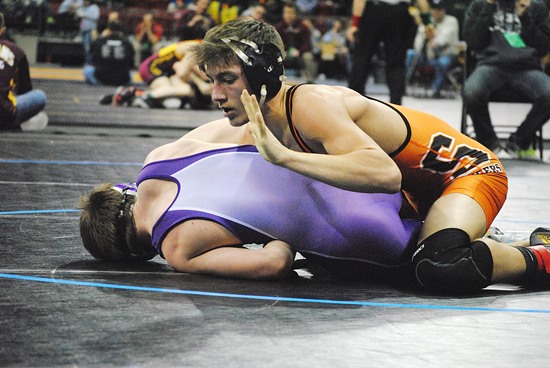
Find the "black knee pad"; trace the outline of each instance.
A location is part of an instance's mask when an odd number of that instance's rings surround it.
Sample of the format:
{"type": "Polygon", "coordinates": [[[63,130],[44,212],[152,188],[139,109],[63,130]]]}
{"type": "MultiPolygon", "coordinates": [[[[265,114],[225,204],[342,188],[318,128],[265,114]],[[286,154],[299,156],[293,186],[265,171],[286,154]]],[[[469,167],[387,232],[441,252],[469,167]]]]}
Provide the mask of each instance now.
{"type": "Polygon", "coordinates": [[[443,229],[425,239],[414,254],[412,260],[417,280],[423,286],[434,291],[448,293],[474,293],[489,285],[492,277],[493,262],[491,253],[487,245],[479,240],[471,243],[467,233],[460,229],[443,229]]]}

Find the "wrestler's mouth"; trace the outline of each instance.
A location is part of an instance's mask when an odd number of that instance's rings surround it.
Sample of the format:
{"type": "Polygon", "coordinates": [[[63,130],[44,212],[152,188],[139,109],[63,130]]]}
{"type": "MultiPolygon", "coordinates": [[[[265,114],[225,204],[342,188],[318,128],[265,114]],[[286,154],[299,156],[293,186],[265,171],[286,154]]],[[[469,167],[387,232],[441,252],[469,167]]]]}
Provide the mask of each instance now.
{"type": "Polygon", "coordinates": [[[222,107],[222,106],[220,107],[223,112],[225,117],[228,117],[234,110],[234,109],[226,107],[222,107]]]}

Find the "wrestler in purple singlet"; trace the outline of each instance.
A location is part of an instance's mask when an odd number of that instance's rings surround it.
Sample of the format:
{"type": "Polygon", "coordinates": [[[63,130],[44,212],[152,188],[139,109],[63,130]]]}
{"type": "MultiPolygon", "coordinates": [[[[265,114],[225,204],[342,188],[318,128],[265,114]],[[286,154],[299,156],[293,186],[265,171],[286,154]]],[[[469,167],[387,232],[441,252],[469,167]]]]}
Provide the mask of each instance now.
{"type": "Polygon", "coordinates": [[[408,262],[408,245],[414,243],[421,222],[400,219],[401,195],[397,194],[360,193],[343,190],[311,179],[289,170],[271,164],[264,160],[254,146],[241,146],[209,151],[186,157],[153,162],[144,167],[138,177],[138,185],[149,178],[173,181],[179,186],[176,198],[154,226],[152,234],[153,245],[161,255],[160,245],[171,228],[189,219],[204,219],[214,221],[229,229],[246,244],[251,243],[261,244],[274,239],[282,239],[307,258],[311,256],[334,260],[351,260],[369,264],[389,267],[398,266],[408,262]]]}

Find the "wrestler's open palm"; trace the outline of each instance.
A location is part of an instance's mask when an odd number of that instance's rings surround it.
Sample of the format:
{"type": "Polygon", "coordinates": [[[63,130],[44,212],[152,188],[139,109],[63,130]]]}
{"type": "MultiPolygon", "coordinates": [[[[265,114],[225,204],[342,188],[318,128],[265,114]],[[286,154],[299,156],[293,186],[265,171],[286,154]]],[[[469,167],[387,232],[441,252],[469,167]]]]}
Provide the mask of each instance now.
{"type": "Polygon", "coordinates": [[[268,161],[272,163],[277,164],[281,162],[287,148],[283,146],[266,125],[259,105],[254,95],[250,95],[245,89],[241,95],[241,99],[249,119],[248,128],[255,142],[255,145],[262,156],[268,161]]]}

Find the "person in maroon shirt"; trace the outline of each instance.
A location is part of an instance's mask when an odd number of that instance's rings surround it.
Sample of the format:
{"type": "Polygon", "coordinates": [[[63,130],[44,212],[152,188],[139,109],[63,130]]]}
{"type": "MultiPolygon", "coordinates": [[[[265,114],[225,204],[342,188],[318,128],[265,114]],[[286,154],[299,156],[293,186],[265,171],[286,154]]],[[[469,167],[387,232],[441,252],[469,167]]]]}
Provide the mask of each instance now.
{"type": "Polygon", "coordinates": [[[42,130],[46,127],[48,120],[47,115],[43,112],[46,102],[46,97],[44,92],[40,90],[33,90],[30,76],[28,60],[24,51],[12,42],[4,38],[6,31],[3,13],[0,13],[0,129],[42,130]]]}
{"type": "Polygon", "coordinates": [[[283,19],[275,25],[276,31],[280,34],[285,46],[285,51],[287,56],[284,62],[285,68],[298,68],[302,77],[309,83],[313,83],[317,76],[317,62],[312,51],[312,38],[310,29],[307,26],[298,16],[297,5],[286,3],[283,7],[283,19]]]}
{"type": "Polygon", "coordinates": [[[186,40],[191,40],[202,39],[208,30],[215,25],[215,21],[208,13],[208,9],[210,0],[194,0],[192,8],[191,6],[183,10],[175,12],[174,17],[174,26],[176,38],[181,41],[186,40]]]}

